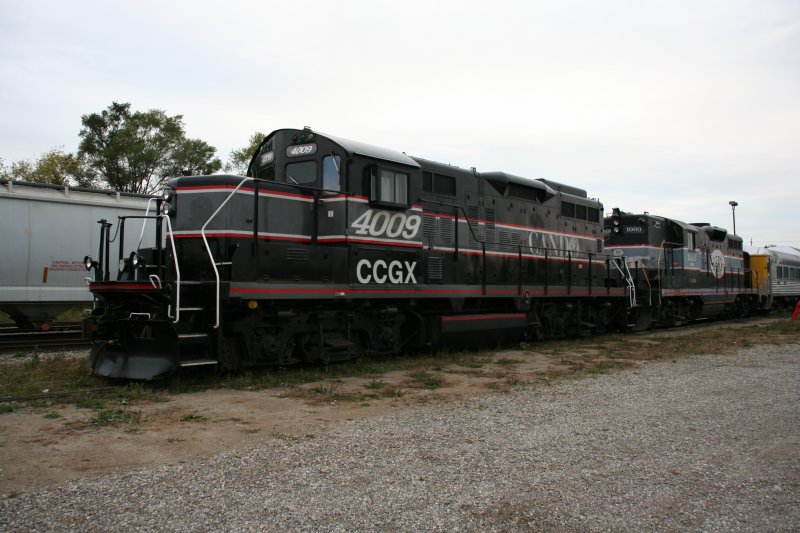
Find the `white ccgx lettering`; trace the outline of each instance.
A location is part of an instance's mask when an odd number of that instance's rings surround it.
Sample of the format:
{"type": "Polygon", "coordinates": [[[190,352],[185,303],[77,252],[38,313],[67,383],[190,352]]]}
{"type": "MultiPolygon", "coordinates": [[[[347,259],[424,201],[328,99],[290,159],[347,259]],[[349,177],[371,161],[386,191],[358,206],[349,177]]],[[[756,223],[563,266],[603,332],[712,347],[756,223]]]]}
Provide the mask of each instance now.
{"type": "Polygon", "coordinates": [[[363,284],[373,283],[384,284],[387,280],[393,284],[416,284],[417,281],[414,275],[414,270],[417,263],[406,261],[402,262],[397,260],[387,263],[383,260],[377,260],[374,263],[367,259],[362,259],[357,263],[356,270],[356,275],[359,282],[363,284]]]}

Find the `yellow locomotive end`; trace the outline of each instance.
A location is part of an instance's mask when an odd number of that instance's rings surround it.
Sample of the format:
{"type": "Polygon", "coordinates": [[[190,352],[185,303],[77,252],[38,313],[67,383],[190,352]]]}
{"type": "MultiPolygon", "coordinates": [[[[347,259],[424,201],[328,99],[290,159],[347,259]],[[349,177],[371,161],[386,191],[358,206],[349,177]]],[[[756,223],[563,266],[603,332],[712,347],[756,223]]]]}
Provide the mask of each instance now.
{"type": "Polygon", "coordinates": [[[767,308],[771,303],[771,291],[770,289],[771,283],[769,271],[770,267],[770,256],[765,254],[754,254],[750,256],[750,263],[752,287],[757,288],[760,300],[767,308]]]}

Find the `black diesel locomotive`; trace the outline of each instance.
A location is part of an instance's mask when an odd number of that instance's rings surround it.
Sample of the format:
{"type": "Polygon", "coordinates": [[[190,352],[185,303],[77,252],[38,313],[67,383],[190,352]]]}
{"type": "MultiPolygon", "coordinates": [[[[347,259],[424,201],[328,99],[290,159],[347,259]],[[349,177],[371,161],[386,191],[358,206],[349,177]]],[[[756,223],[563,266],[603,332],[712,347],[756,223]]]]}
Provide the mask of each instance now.
{"type": "MultiPolygon", "coordinates": [[[[116,281],[108,278],[112,224],[102,220],[101,258],[85,262],[96,274],[90,285],[97,306],[84,329],[94,340],[90,364],[97,375],[137,379],[154,379],[186,366],[215,365],[230,369],[269,364],[285,365],[301,361],[337,361],[367,355],[383,355],[443,344],[589,334],[649,320],[638,310],[657,293],[656,277],[618,255],[604,253],[603,205],[580,189],[542,179],[534,180],[499,172],[481,173],[408,156],[399,152],[305,130],[276,130],[263,141],[253,158],[246,177],[225,175],[177,177],[169,182],[155,214],[143,217],[155,235],[156,247],[127,252],[121,236],[117,243],[121,272],[116,281]]],[[[125,236],[124,225],[140,222],[121,217],[115,233],[125,236]]]]}
{"type": "Polygon", "coordinates": [[[759,304],[758,292],[751,276],[750,257],[743,250],[742,237],[728,234],[725,229],[711,226],[707,223],[687,224],[673,219],[645,214],[626,213],[615,208],[605,222],[604,230],[606,251],[614,256],[623,260],[626,274],[631,280],[629,310],[629,319],[632,329],[641,330],[654,326],[681,325],[700,318],[723,316],[740,316],[752,312],[759,304]]]}
{"type": "MultiPolygon", "coordinates": [[[[122,272],[117,280],[109,280],[110,223],[103,222],[102,258],[85,260],[96,273],[90,287],[98,303],[84,329],[94,340],[90,362],[96,375],[150,380],[189,365],[218,365],[229,368],[308,361],[337,361],[364,355],[387,354],[454,341],[466,343],[471,337],[517,339],[601,331],[624,316],[627,288],[618,262],[603,252],[603,207],[583,190],[545,180],[532,180],[500,172],[480,173],[407,156],[398,152],[304,130],[284,129],[269,134],[253,157],[247,177],[224,175],[181,177],[170,180],[156,215],[148,215],[148,230],[155,230],[157,247],[126,252],[124,242],[118,242],[122,272]]],[[[120,225],[140,222],[128,216],[120,225]]]]}

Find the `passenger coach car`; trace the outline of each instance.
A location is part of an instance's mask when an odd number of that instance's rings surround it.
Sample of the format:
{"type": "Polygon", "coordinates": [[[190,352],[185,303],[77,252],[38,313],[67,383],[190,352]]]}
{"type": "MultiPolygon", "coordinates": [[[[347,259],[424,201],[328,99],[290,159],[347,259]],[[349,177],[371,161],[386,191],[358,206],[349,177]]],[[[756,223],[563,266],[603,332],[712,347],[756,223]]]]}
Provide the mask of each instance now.
{"type": "Polygon", "coordinates": [[[619,263],[603,252],[603,205],[581,189],[543,179],[536,180],[499,172],[477,172],[409,156],[403,153],[303,129],[281,129],[267,136],[253,157],[246,177],[225,175],[179,177],[169,181],[154,224],[156,246],[148,249],[119,249],[117,258],[124,269],[117,280],[108,275],[109,256],[87,260],[96,272],[90,287],[99,303],[85,330],[93,338],[92,365],[95,374],[149,380],[189,365],[220,365],[225,368],[310,361],[334,361],[365,355],[391,354],[450,341],[465,342],[471,337],[515,339],[590,333],[624,322],[626,286],[619,263]]]}
{"type": "Polygon", "coordinates": [[[752,280],[753,286],[758,289],[762,304],[766,308],[779,308],[784,307],[793,309],[800,298],[800,250],[788,246],[778,247],[748,248],[751,260],[752,280]]]}

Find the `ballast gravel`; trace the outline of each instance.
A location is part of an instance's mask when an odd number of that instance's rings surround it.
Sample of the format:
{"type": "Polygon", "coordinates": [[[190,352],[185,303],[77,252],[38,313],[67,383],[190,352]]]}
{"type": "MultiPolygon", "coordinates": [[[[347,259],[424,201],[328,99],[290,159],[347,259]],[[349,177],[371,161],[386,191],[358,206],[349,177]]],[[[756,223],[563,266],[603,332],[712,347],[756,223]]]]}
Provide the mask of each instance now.
{"type": "Polygon", "coordinates": [[[800,345],[756,346],[732,355],[700,356],[646,364],[640,368],[555,385],[475,398],[456,404],[427,406],[378,418],[349,422],[326,434],[294,440],[270,440],[250,451],[224,454],[203,462],[172,465],[75,481],[53,490],[13,495],[0,500],[0,531],[387,531],[454,530],[491,531],[797,531],[800,527],[800,345]]]}

